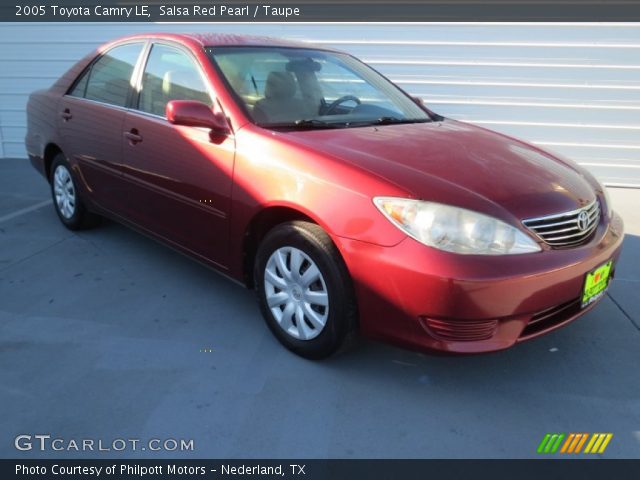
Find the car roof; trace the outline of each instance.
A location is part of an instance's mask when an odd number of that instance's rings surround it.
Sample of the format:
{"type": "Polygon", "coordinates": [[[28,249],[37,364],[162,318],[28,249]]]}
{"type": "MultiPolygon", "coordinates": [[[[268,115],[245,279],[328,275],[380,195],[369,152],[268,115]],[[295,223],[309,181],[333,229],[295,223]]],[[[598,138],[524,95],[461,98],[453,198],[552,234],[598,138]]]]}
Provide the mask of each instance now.
{"type": "Polygon", "coordinates": [[[226,33],[204,32],[206,33],[148,33],[137,35],[122,37],[111,43],[118,43],[133,39],[158,39],[171,40],[183,43],[199,44],[202,47],[233,46],[244,46],[273,47],[305,48],[309,49],[338,51],[330,48],[320,47],[308,42],[289,40],[263,36],[245,35],[226,33]]]}

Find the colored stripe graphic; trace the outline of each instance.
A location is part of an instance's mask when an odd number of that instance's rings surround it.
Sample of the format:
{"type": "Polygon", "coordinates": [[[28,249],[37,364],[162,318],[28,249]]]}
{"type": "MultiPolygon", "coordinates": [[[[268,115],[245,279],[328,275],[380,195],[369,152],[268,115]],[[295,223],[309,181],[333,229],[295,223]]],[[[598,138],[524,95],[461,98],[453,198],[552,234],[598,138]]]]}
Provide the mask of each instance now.
{"type": "Polygon", "coordinates": [[[572,433],[570,433],[567,438],[560,452],[561,453],[566,453],[570,444],[575,441],[576,434],[572,433]]]}
{"type": "Polygon", "coordinates": [[[547,443],[551,436],[551,434],[547,433],[544,437],[539,446],[538,445],[537,453],[542,454],[540,453],[544,453],[544,449],[547,443]]]}
{"type": "Polygon", "coordinates": [[[589,435],[585,433],[570,433],[567,439],[560,452],[561,453],[580,453],[581,449],[589,435]]]}
{"type": "Polygon", "coordinates": [[[582,435],[581,433],[581,439],[576,447],[575,452],[576,453],[580,453],[580,452],[588,437],[588,435],[587,433],[583,433],[582,435]]]}
{"type": "Polygon", "coordinates": [[[537,453],[542,454],[552,454],[556,453],[569,454],[578,454],[582,452],[588,454],[600,454],[604,452],[613,437],[613,433],[596,433],[592,434],[586,433],[571,433],[567,434],[561,433],[547,433],[543,438],[537,449],[537,453]],[[586,447],[583,452],[583,448],[586,442],[586,447]]]}
{"type": "Polygon", "coordinates": [[[560,446],[561,442],[565,437],[565,434],[558,434],[557,439],[553,445],[550,451],[550,453],[556,453],[556,452],[560,446]]]}
{"type": "Polygon", "coordinates": [[[603,453],[608,445],[613,435],[610,433],[594,433],[591,438],[584,453],[598,454],[603,453]]]}
{"type": "Polygon", "coordinates": [[[548,433],[544,437],[537,450],[538,453],[550,454],[556,453],[562,441],[565,437],[565,433],[553,434],[548,433]]]}
{"type": "Polygon", "coordinates": [[[608,433],[603,443],[602,444],[598,453],[604,453],[604,452],[607,447],[613,436],[613,434],[612,433],[608,433]]]}

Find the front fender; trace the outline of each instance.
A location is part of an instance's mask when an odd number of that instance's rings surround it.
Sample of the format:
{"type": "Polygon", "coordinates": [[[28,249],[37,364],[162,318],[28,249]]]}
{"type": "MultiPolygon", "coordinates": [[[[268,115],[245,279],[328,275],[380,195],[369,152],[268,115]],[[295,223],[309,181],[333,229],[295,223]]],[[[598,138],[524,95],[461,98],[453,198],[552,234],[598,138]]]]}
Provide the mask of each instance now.
{"type": "MultiPolygon", "coordinates": [[[[395,227],[377,210],[371,198],[376,195],[401,196],[407,193],[385,180],[339,160],[281,140],[278,133],[255,128],[247,128],[236,132],[237,153],[234,165],[230,238],[241,239],[254,217],[267,207],[285,207],[298,211],[318,223],[330,236],[347,238],[384,246],[395,246],[407,236],[395,227]]],[[[242,242],[232,242],[232,263],[242,262],[242,242]]]]}

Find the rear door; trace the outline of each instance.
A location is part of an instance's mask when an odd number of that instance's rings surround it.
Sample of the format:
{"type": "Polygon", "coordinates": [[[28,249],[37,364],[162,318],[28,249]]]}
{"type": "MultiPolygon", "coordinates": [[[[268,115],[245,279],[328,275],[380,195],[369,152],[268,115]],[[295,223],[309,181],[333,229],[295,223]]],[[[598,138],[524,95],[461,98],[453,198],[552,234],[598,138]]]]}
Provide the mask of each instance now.
{"type": "Polygon", "coordinates": [[[128,184],[128,216],[139,225],[193,253],[223,266],[227,265],[230,200],[235,142],[232,134],[222,139],[211,140],[209,129],[171,125],[165,118],[165,106],[171,100],[195,100],[207,104],[216,111],[220,110],[198,62],[188,50],[176,44],[153,43],[140,80],[139,94],[125,118],[121,135],[126,136],[123,142],[124,176],[128,184]]]}
{"type": "Polygon", "coordinates": [[[84,188],[92,200],[103,208],[120,213],[125,203],[125,196],[122,180],[122,128],[127,106],[132,94],[131,80],[144,48],[146,42],[135,42],[115,46],[101,55],[83,73],[60,103],[59,114],[60,129],[63,140],[63,148],[84,188]]]}

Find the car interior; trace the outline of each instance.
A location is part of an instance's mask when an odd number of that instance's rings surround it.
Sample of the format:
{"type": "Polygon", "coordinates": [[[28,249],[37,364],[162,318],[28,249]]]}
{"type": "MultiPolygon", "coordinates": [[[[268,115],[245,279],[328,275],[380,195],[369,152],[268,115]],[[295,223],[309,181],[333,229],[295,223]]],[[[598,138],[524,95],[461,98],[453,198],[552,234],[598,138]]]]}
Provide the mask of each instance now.
{"type": "Polygon", "coordinates": [[[279,122],[286,121],[293,116],[297,118],[304,118],[319,114],[320,103],[305,101],[301,98],[298,90],[297,81],[293,74],[288,71],[271,71],[268,75],[264,91],[264,97],[256,102],[253,108],[253,116],[255,121],[259,123],[279,122]]]}

